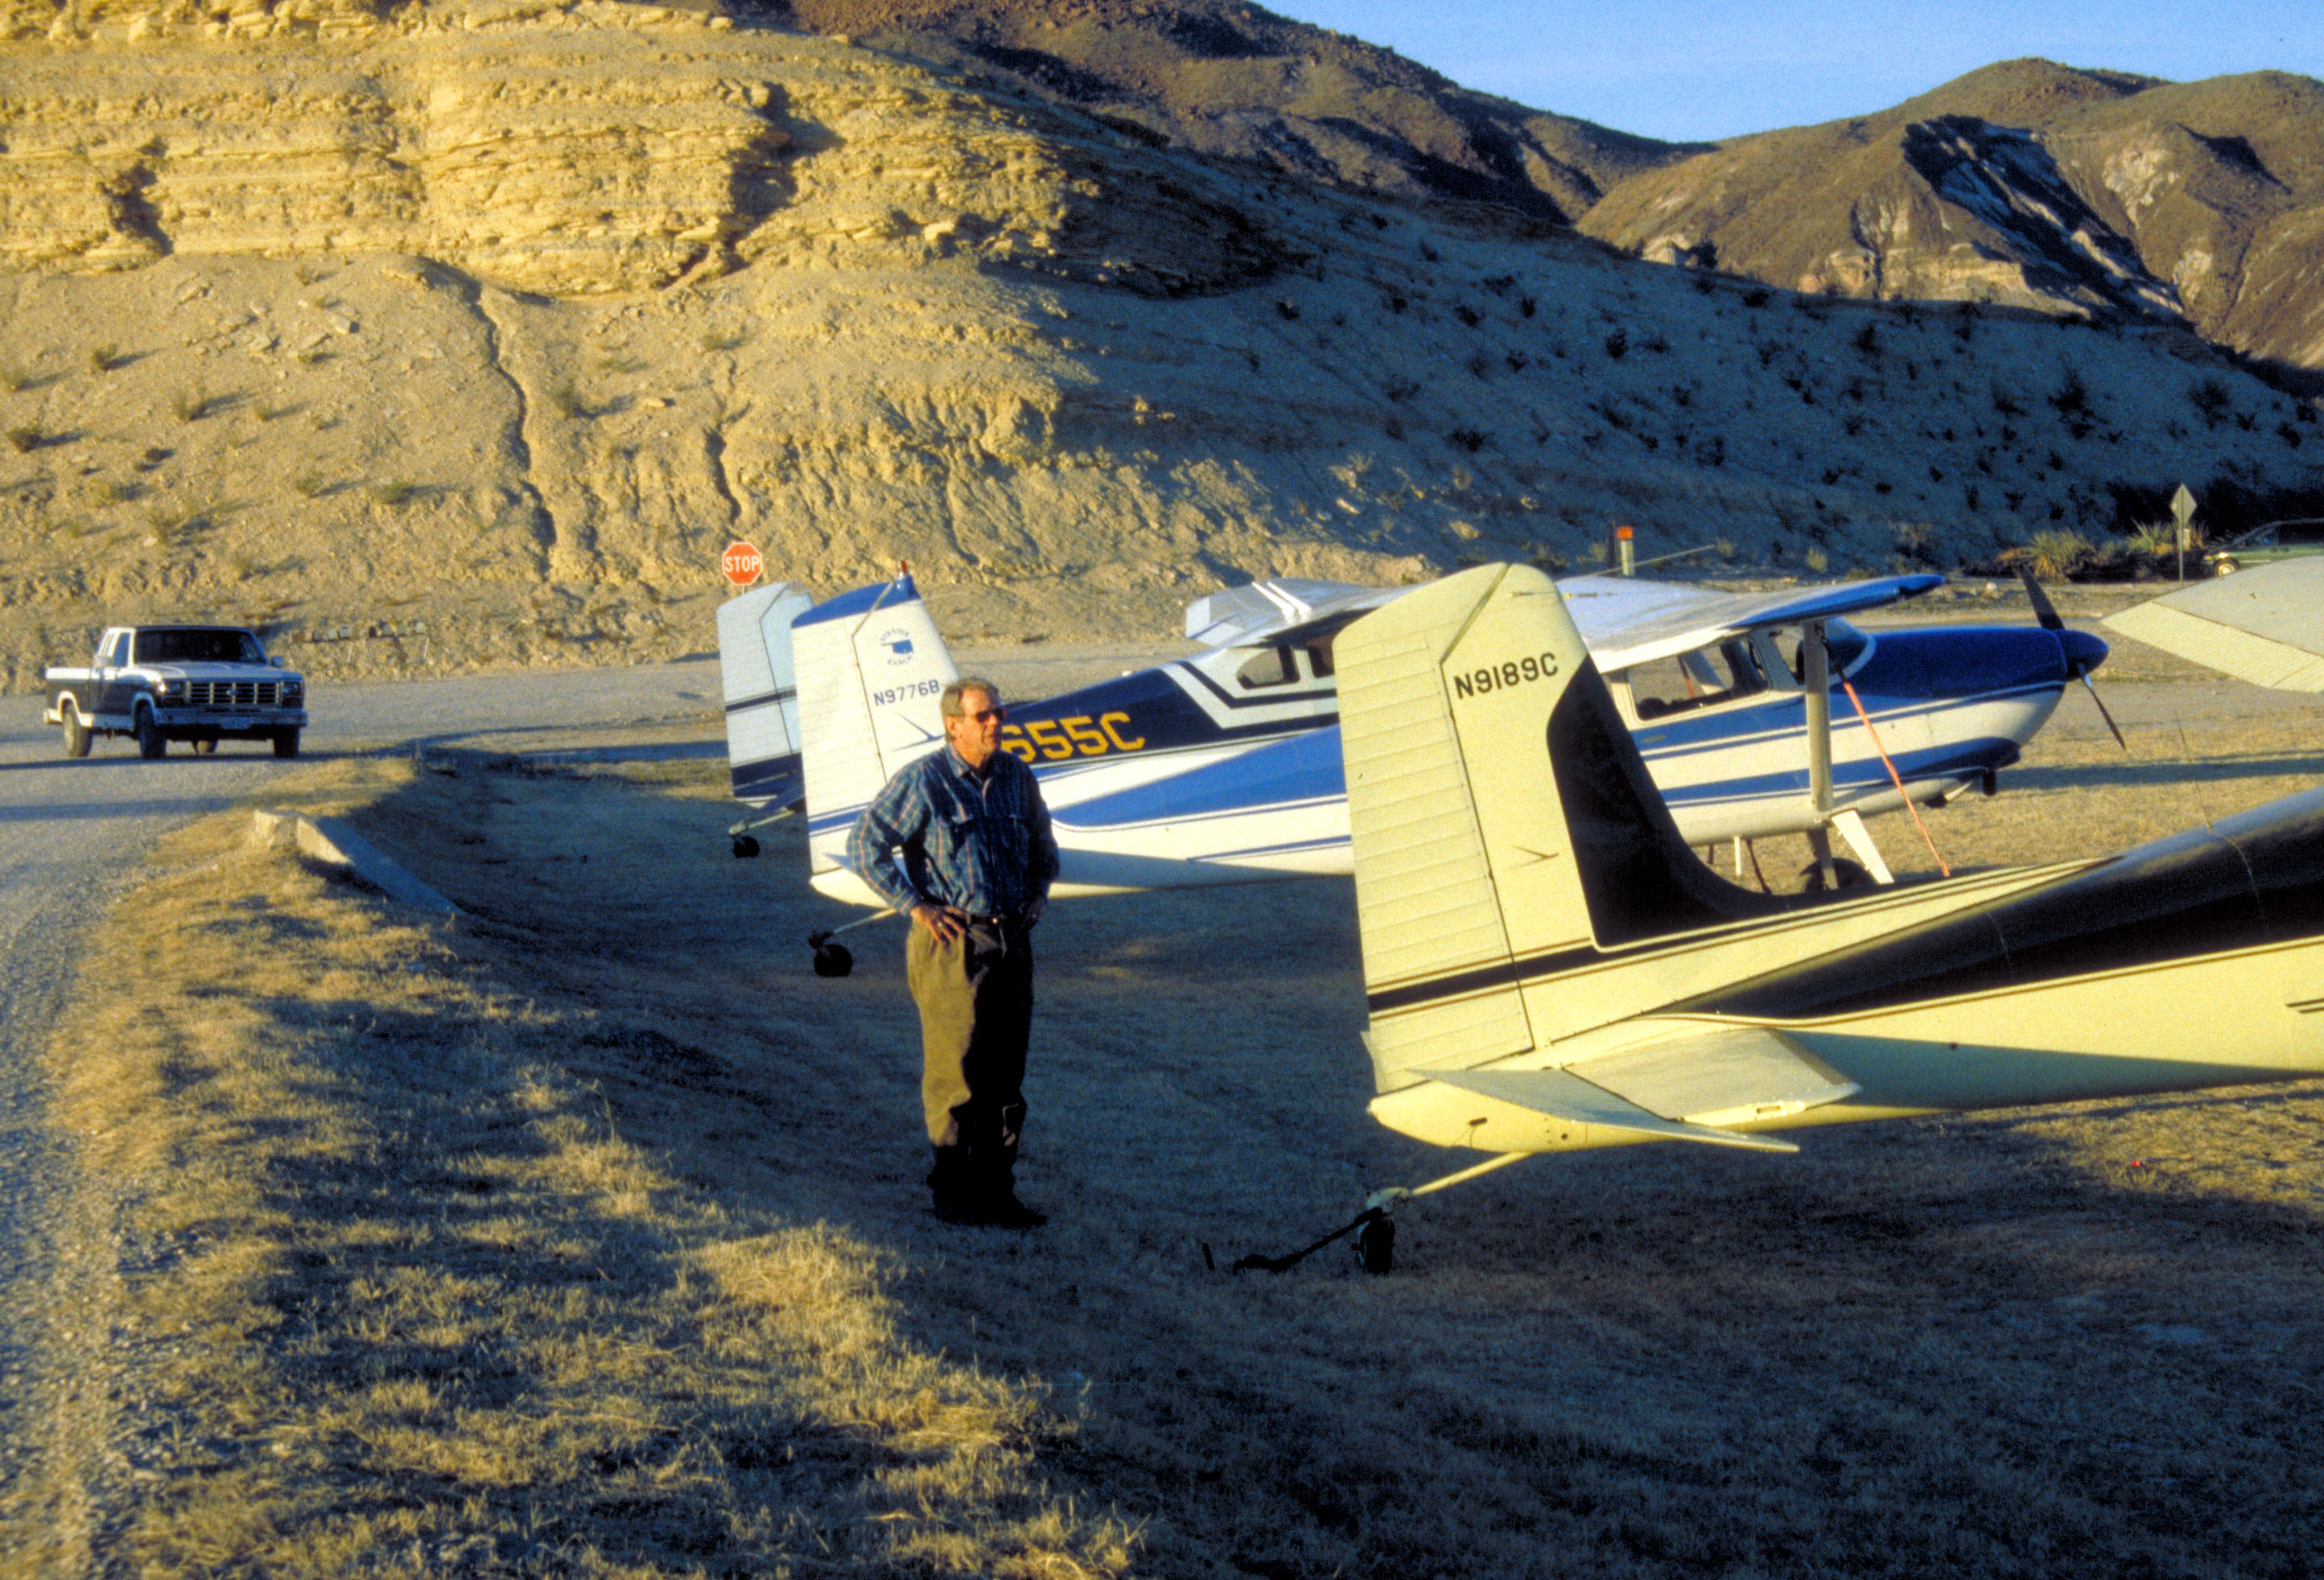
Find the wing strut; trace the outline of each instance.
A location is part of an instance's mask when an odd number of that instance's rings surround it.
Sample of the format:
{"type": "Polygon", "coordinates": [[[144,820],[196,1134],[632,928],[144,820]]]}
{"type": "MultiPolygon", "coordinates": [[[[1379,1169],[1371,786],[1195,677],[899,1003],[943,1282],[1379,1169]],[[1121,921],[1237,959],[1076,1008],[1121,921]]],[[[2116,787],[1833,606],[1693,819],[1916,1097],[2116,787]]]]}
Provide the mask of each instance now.
{"type": "Polygon", "coordinates": [[[1831,814],[1831,794],[1829,658],[1823,620],[1810,620],[1803,625],[1802,652],[1808,754],[1811,809],[1817,820],[1807,834],[1824,890],[1837,891],[1839,885],[1828,830],[1831,814]]]}

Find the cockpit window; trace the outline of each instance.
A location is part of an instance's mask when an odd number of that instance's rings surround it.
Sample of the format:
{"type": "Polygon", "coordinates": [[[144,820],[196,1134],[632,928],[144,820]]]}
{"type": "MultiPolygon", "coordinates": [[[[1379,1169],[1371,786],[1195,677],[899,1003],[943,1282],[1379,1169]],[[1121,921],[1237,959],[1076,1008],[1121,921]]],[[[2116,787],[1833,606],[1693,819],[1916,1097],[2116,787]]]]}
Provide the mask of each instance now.
{"type": "Polygon", "coordinates": [[[137,633],[137,661],[145,664],[201,662],[264,664],[263,653],[254,636],[243,630],[216,628],[159,628],[137,633]]]}
{"type": "Polygon", "coordinates": [[[1331,677],[1335,674],[1332,638],[1327,637],[1312,641],[1306,646],[1312,674],[1318,678],[1331,677]]]}
{"type": "Polygon", "coordinates": [[[1747,639],[1736,637],[1715,647],[1632,666],[1628,674],[1637,716],[1642,721],[1730,701],[1768,689],[1767,682],[1747,639]]]}
{"type": "Polygon", "coordinates": [[[1276,646],[1259,650],[1240,666],[1236,675],[1237,684],[1248,691],[1293,684],[1298,677],[1290,648],[1276,646]]]}

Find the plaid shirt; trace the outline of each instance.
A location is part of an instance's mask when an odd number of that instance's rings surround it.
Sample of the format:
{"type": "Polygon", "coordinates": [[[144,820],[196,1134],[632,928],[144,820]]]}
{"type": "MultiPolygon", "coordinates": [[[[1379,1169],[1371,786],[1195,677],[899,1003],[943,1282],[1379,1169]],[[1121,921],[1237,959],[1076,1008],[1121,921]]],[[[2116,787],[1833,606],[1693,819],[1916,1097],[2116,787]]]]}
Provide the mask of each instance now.
{"type": "Polygon", "coordinates": [[[997,749],[980,773],[972,772],[950,744],[899,770],[867,807],[850,833],[846,865],[901,911],[925,899],[981,916],[1028,912],[1028,921],[1038,918],[1060,865],[1049,816],[1031,769],[1012,754],[997,749]],[[901,850],[901,874],[893,855],[901,850]]]}

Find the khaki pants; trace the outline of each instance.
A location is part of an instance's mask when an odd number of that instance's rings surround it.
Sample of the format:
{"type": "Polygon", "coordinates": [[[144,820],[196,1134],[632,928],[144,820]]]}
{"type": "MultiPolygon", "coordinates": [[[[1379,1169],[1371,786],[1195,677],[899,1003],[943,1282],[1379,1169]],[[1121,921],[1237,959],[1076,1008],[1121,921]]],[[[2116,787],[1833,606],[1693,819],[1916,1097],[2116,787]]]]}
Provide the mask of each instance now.
{"type": "Polygon", "coordinates": [[[994,1154],[980,1162],[1001,1167],[1013,1159],[1026,1111],[1021,1089],[1033,998],[1033,966],[1028,937],[1021,926],[971,923],[962,937],[946,944],[915,923],[908,934],[908,980],[921,1016],[924,1052],[923,1101],[929,1139],[938,1149],[963,1146],[994,1154]]]}

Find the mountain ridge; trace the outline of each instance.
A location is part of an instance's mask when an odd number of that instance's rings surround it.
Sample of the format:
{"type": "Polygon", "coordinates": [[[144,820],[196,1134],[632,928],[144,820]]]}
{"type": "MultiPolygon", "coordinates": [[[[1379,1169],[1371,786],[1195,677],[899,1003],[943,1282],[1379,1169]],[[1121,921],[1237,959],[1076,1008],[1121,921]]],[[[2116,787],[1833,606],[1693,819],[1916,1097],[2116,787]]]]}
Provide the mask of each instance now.
{"type": "Polygon", "coordinates": [[[1703,262],[1794,289],[1898,299],[1979,299],[2053,311],[2125,312],[2184,320],[2206,339],[2292,369],[2324,369],[2324,283],[2312,263],[2324,251],[2324,82],[2267,71],[2189,84],[2024,60],[1997,63],[1877,114],[1739,138],[1624,179],[1580,220],[1585,232],[1650,259],[1703,262]]]}

